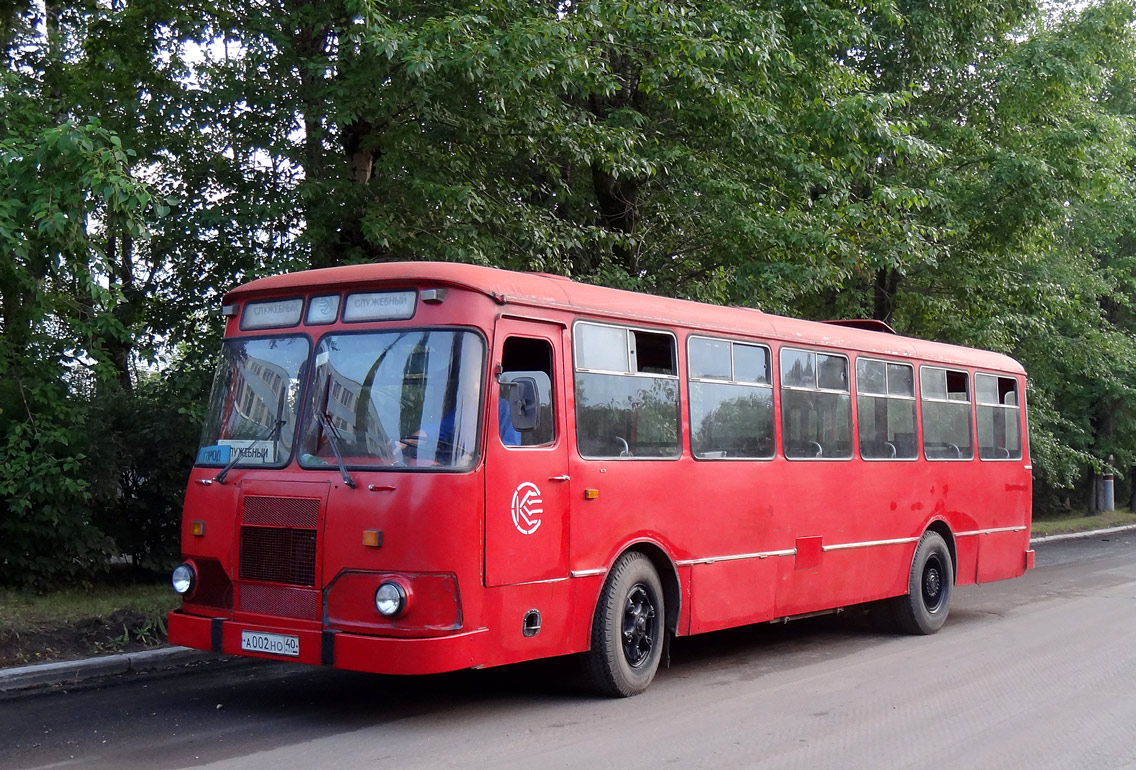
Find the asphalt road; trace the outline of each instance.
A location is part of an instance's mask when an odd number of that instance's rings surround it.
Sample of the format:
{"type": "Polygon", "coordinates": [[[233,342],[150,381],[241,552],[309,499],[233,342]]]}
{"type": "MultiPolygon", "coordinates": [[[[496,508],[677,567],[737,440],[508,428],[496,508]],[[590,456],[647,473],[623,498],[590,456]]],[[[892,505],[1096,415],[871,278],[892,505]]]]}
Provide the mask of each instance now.
{"type": "Polygon", "coordinates": [[[644,695],[628,700],[597,699],[576,688],[573,666],[560,661],[424,678],[394,678],[246,661],[217,661],[177,675],[123,678],[77,690],[27,694],[0,701],[0,768],[80,767],[87,768],[463,768],[523,769],[584,768],[892,768],[1136,768],[1136,534],[1038,545],[1037,569],[1019,580],[957,590],[950,620],[938,635],[920,638],[888,635],[851,616],[752,627],[676,641],[671,663],[644,695]]]}

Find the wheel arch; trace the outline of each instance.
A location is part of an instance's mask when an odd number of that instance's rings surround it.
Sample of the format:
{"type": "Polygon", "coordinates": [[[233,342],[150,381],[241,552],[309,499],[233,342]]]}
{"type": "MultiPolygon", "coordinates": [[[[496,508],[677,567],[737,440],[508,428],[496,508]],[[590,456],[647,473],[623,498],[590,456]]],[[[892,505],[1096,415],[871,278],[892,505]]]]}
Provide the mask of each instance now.
{"type": "Polygon", "coordinates": [[[638,552],[648,558],[659,577],[662,586],[665,609],[664,627],[677,636],[680,614],[682,591],[677,569],[668,553],[659,545],[650,541],[639,541],[628,545],[616,554],[610,564],[615,564],[625,553],[638,552]]]}
{"type": "Polygon", "coordinates": [[[946,543],[949,555],[951,559],[952,575],[952,582],[957,584],[958,566],[958,559],[955,538],[948,524],[944,521],[940,519],[931,522],[924,531],[933,531],[940,535],[946,543]]]}

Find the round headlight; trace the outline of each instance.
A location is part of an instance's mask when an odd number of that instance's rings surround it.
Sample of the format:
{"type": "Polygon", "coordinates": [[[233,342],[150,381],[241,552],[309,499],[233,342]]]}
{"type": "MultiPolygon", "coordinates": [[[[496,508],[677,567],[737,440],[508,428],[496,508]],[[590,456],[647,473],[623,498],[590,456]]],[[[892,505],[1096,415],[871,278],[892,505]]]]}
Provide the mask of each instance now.
{"type": "Polygon", "coordinates": [[[174,590],[180,595],[185,596],[192,592],[196,582],[196,575],[193,566],[188,563],[182,563],[173,570],[171,578],[171,582],[174,590]]]}
{"type": "Polygon", "coordinates": [[[405,591],[401,585],[392,581],[388,581],[381,584],[375,592],[375,606],[379,613],[386,617],[397,617],[405,610],[407,597],[405,591]]]}

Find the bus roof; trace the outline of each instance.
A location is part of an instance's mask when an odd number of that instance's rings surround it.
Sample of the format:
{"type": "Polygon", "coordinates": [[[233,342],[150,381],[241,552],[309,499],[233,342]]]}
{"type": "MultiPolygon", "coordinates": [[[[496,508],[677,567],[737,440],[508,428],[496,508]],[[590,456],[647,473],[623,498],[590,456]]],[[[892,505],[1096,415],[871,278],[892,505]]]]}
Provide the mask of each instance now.
{"type": "Polygon", "coordinates": [[[245,299],[252,295],[275,295],[289,292],[363,287],[374,282],[390,282],[418,286],[425,284],[461,288],[485,294],[501,304],[543,308],[558,308],[582,315],[597,316],[640,325],[679,325],[714,333],[751,335],[790,344],[914,358],[1024,375],[1024,368],[1011,357],[998,353],[859,328],[855,325],[807,321],[769,314],[750,308],[719,306],[579,283],[561,276],[539,273],[526,273],[467,264],[436,262],[387,262],[309,270],[257,279],[232,290],[225,297],[225,303],[245,299]]]}

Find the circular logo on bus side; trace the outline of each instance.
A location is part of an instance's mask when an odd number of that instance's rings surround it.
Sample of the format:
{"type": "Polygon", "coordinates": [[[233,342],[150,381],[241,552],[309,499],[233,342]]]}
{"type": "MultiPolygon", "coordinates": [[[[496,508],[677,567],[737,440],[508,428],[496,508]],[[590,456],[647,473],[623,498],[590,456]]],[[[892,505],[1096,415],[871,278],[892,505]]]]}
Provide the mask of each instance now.
{"type": "Polygon", "coordinates": [[[517,529],[523,534],[528,535],[532,534],[539,528],[543,511],[541,493],[538,487],[530,482],[523,482],[515,490],[512,501],[512,520],[517,529]]]}

